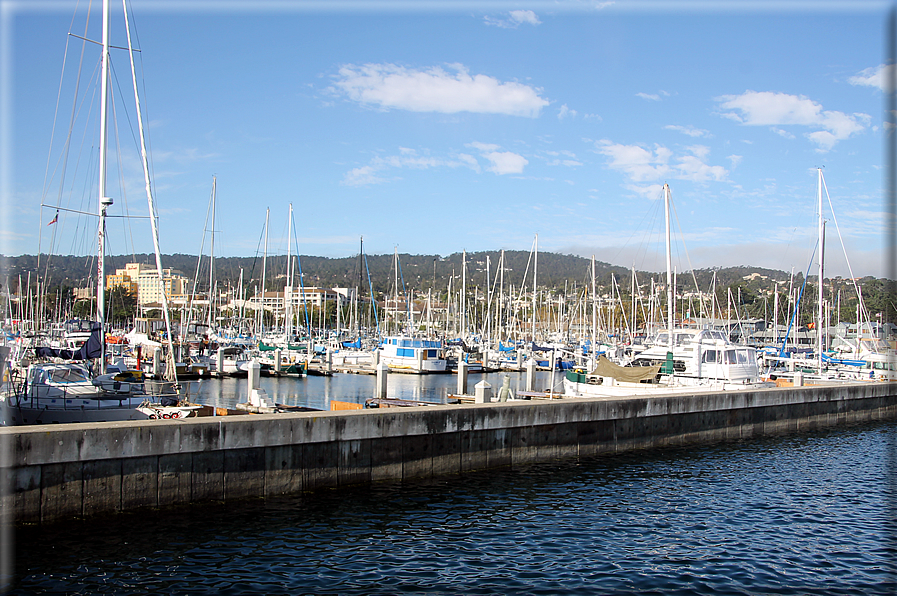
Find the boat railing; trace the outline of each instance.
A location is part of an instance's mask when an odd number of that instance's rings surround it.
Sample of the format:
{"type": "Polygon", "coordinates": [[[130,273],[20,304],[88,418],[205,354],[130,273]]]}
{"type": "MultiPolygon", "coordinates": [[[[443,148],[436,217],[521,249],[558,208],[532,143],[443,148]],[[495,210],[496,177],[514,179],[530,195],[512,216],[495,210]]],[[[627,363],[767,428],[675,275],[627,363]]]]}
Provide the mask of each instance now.
{"type": "Polygon", "coordinates": [[[54,386],[52,387],[39,385],[36,387],[47,387],[53,390],[54,394],[42,395],[33,391],[33,387],[23,386],[23,390],[14,392],[14,403],[9,404],[15,407],[28,407],[36,409],[52,409],[73,410],[94,409],[92,404],[96,404],[96,410],[112,407],[108,402],[119,401],[119,407],[123,406],[125,401],[140,394],[124,393],[110,393],[99,391],[92,393],[81,393],[71,392],[67,388],[54,386]],[[85,402],[89,404],[91,408],[85,408],[85,402]],[[78,405],[69,402],[79,401],[78,405]]]}

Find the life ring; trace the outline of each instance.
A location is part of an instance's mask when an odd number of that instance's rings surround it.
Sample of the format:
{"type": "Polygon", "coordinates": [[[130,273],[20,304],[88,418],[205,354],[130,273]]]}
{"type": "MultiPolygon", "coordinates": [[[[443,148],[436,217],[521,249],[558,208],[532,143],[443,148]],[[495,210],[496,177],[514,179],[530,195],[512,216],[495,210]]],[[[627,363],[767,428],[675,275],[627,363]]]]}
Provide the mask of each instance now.
{"type": "Polygon", "coordinates": [[[155,419],[158,417],[154,414],[151,414],[147,416],[149,417],[147,418],[151,419],[155,419]]]}

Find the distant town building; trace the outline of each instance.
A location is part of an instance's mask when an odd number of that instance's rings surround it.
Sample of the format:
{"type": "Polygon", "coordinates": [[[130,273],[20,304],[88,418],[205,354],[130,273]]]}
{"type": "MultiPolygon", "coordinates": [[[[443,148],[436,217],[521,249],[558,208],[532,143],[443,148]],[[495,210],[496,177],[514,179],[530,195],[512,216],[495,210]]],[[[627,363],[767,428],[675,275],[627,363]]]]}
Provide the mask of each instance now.
{"type": "Polygon", "coordinates": [[[111,289],[120,287],[125,289],[129,294],[136,296],[139,306],[145,306],[162,303],[164,287],[165,297],[170,301],[188,294],[189,280],[177,271],[170,269],[163,269],[161,283],[156,267],[139,263],[129,263],[122,269],[117,269],[115,274],[107,275],[106,282],[106,288],[111,289]]]}

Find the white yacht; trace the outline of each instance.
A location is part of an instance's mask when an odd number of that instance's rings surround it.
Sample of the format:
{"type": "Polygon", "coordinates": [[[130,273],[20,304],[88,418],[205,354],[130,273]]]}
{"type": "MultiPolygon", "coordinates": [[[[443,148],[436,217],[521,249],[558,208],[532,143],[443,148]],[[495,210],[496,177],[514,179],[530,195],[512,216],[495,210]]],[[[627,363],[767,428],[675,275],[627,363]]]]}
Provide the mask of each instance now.
{"type": "Polygon", "coordinates": [[[663,395],[690,392],[697,390],[731,390],[767,387],[772,385],[761,380],[756,350],[751,347],[733,344],[720,331],[677,329],[674,333],[676,339],[671,352],[668,347],[666,337],[658,337],[659,344],[637,355],[629,366],[618,366],[601,357],[593,370],[576,369],[567,372],[564,382],[565,394],[569,396],[588,397],[616,397],[630,395],[663,395]]]}
{"type": "Polygon", "coordinates": [[[444,373],[447,369],[447,363],[441,341],[414,338],[404,335],[398,336],[389,336],[384,339],[379,348],[379,361],[387,365],[391,371],[421,374],[436,373],[444,373]]]}

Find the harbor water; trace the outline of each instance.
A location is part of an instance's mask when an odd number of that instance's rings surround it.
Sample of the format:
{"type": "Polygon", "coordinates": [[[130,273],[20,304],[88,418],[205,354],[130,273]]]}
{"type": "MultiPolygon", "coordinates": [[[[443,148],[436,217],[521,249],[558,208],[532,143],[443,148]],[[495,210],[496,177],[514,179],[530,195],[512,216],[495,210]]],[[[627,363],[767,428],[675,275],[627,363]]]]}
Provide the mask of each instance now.
{"type": "MultiPolygon", "coordinates": [[[[488,471],[425,481],[319,491],[301,495],[135,513],[43,526],[17,527],[12,578],[4,587],[12,594],[636,594],[894,594],[897,590],[897,535],[895,529],[897,422],[887,421],[743,441],[645,451],[488,471]]],[[[331,378],[288,379],[295,386],[310,380],[319,392],[296,398],[295,405],[322,406],[324,398],[348,400],[340,383],[356,384],[357,399],[367,399],[371,378],[339,375],[331,378]]],[[[389,381],[408,384],[431,402],[447,386],[453,393],[455,378],[396,377],[389,381]]],[[[208,399],[237,400],[245,380],[207,381],[208,399]]],[[[270,389],[284,379],[264,379],[270,389]]]]}
{"type": "MultiPolygon", "coordinates": [[[[372,375],[338,373],[331,376],[283,377],[261,377],[260,388],[265,390],[271,401],[284,405],[308,407],[323,410],[330,410],[330,400],[363,404],[367,399],[375,397],[376,377],[372,375]]],[[[392,398],[444,404],[447,394],[458,394],[457,376],[453,374],[420,375],[393,373],[388,376],[387,396],[392,398]]],[[[248,382],[246,378],[222,378],[190,382],[190,390],[196,394],[196,402],[208,405],[232,408],[238,403],[248,401],[248,382]]],[[[511,390],[515,393],[525,390],[526,374],[522,372],[505,373],[480,373],[468,375],[468,394],[473,396],[475,384],[485,381],[492,386],[493,394],[497,394],[505,375],[509,376],[511,390]]],[[[563,394],[563,372],[535,371],[534,384],[537,391],[551,390],[563,394]]]]}

